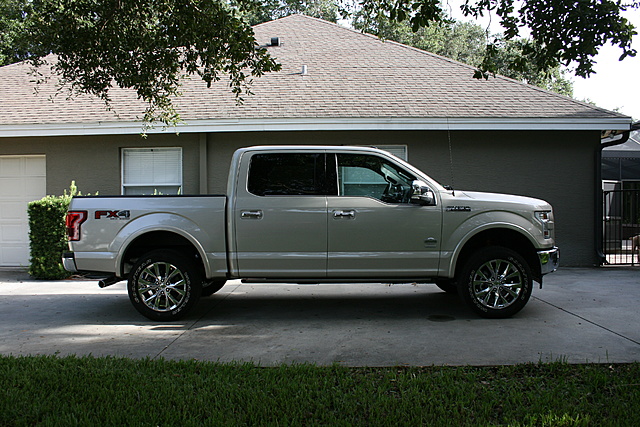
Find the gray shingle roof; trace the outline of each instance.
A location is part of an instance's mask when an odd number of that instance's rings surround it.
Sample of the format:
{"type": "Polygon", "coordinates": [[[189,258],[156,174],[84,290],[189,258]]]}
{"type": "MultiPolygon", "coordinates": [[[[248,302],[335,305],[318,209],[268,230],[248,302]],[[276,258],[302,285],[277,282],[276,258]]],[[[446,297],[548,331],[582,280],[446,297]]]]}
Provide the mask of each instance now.
{"type": "MultiPolygon", "coordinates": [[[[320,20],[299,15],[292,16],[254,26],[257,43],[267,46],[272,37],[280,37],[281,46],[268,46],[268,50],[282,65],[282,70],[255,79],[252,89],[255,95],[245,97],[244,105],[237,106],[224,79],[209,88],[195,77],[185,82],[182,97],[176,100],[178,110],[188,125],[203,121],[297,119],[428,119],[432,118],[459,119],[548,119],[560,121],[626,119],[623,115],[598,108],[503,77],[478,80],[473,78],[473,68],[440,56],[368,35],[320,20]],[[307,75],[301,73],[303,64],[307,66],[307,75]]],[[[101,101],[86,95],[66,99],[64,92],[50,100],[56,91],[54,81],[39,87],[36,95],[28,67],[20,63],[0,68],[0,127],[35,124],[50,125],[134,122],[141,117],[144,106],[130,91],[112,90],[113,111],[107,111],[101,101]]]]}

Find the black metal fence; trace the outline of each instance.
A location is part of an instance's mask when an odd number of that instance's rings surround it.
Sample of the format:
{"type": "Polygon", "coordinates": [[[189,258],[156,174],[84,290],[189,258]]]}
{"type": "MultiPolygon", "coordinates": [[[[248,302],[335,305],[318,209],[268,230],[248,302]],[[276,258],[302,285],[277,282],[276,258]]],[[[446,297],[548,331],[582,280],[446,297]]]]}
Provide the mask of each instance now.
{"type": "Polygon", "coordinates": [[[603,223],[603,251],[607,263],[613,265],[640,265],[640,189],[625,189],[619,184],[619,183],[609,185],[612,188],[603,190],[603,210],[604,214],[603,223]]]}

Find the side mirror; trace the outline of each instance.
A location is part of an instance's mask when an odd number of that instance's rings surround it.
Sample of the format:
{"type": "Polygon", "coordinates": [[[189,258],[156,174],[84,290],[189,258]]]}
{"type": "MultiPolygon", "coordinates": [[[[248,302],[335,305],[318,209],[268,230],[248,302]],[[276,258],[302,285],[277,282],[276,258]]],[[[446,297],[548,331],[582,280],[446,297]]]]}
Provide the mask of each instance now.
{"type": "Polygon", "coordinates": [[[425,206],[436,206],[435,194],[423,181],[415,180],[412,184],[411,203],[420,205],[425,206]]]}

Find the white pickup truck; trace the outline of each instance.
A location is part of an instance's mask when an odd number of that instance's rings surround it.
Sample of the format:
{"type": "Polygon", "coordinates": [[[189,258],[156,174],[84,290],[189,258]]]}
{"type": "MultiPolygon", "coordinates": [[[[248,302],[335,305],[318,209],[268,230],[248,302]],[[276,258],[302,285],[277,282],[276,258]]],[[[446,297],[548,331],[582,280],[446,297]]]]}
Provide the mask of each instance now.
{"type": "Polygon", "coordinates": [[[216,293],[229,278],[252,282],[295,283],[434,283],[446,292],[457,293],[480,316],[496,318],[509,317],[522,309],[530,298],[534,281],[542,283],[542,276],[557,269],[559,253],[554,244],[554,222],[552,208],[546,201],[517,196],[461,191],[443,187],[421,171],[385,151],[372,148],[324,146],[265,146],[239,149],[232,158],[226,196],[204,196],[76,197],[72,200],[66,220],[70,251],[62,256],[65,268],[72,272],[94,272],[102,275],[101,288],[127,278],[130,301],[141,314],[156,321],[175,320],[189,312],[201,297],[216,293]]]}

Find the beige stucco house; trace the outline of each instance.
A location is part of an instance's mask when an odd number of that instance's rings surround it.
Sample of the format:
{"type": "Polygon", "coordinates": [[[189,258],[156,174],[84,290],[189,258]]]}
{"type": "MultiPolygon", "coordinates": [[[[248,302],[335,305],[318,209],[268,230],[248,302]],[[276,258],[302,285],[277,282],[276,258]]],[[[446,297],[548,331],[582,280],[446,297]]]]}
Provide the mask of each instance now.
{"type": "Polygon", "coordinates": [[[61,194],[74,179],[82,192],[98,192],[102,195],[150,193],[217,194],[225,192],[227,170],[232,152],[239,147],[262,144],[316,144],[373,145],[393,151],[441,182],[460,189],[512,193],[547,199],[556,209],[557,239],[564,265],[589,265],[596,262],[596,207],[599,194],[595,161],[602,130],[629,130],[631,118],[595,107],[506,78],[474,79],[472,68],[455,61],[309,17],[294,15],[254,27],[257,40],[282,64],[282,70],[256,79],[244,105],[237,105],[224,80],[209,87],[196,79],[185,81],[182,97],[176,100],[184,124],[175,129],[155,128],[141,138],[143,105],[129,91],[113,90],[113,110],[106,110],[102,102],[85,95],[69,100],[63,94],[56,96],[54,83],[40,86],[36,94],[27,65],[17,63],[0,69],[0,266],[25,265],[28,261],[26,202],[48,194],[61,194]]]}

